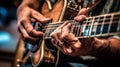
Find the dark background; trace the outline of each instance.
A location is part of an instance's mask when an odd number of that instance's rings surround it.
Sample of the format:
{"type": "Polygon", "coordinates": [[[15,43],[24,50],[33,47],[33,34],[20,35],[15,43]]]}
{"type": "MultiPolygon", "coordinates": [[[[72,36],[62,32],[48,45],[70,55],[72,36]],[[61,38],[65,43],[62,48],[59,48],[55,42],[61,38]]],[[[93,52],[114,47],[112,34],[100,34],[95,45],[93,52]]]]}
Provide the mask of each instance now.
{"type": "Polygon", "coordinates": [[[17,26],[17,22],[16,11],[20,3],[20,1],[18,0],[0,0],[0,67],[13,67],[14,65],[15,60],[16,56],[16,52],[18,51],[15,51],[19,48],[18,46],[19,34],[17,26]]]}

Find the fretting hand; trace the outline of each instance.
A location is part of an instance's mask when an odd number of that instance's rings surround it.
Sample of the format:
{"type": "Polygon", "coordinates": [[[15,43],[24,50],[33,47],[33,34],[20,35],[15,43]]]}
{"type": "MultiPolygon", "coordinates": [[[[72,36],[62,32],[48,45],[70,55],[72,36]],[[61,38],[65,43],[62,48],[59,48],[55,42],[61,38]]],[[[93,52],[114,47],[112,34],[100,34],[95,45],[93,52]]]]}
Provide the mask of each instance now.
{"type": "MultiPolygon", "coordinates": [[[[57,47],[57,48],[65,54],[67,55],[74,56],[86,55],[99,56],[104,53],[107,54],[103,56],[113,56],[111,55],[109,54],[111,53],[115,55],[117,54],[115,54],[117,50],[119,51],[120,41],[120,40],[112,37],[105,39],[95,38],[97,37],[93,38],[87,38],[79,40],[79,39],[74,36],[74,34],[70,33],[71,23],[67,22],[63,24],[59,27],[51,34],[52,40],[53,45],[57,47]],[[110,50],[109,52],[106,50],[110,50]],[[106,51],[103,51],[104,50],[106,51]]],[[[80,10],[78,14],[74,19],[77,21],[83,21],[87,16],[88,11],[89,13],[89,9],[84,8],[80,10]]]]}
{"type": "MultiPolygon", "coordinates": [[[[81,45],[81,43],[78,38],[75,37],[74,34],[70,33],[71,23],[70,24],[67,20],[64,24],[59,27],[51,34],[52,40],[53,45],[55,46],[65,54],[73,56],[78,56],[81,50],[82,52],[83,50],[79,48],[83,47],[81,45]]],[[[85,9],[80,10],[78,14],[75,18],[76,21],[80,21],[84,20],[87,16],[88,9],[84,8],[85,9]]]]}

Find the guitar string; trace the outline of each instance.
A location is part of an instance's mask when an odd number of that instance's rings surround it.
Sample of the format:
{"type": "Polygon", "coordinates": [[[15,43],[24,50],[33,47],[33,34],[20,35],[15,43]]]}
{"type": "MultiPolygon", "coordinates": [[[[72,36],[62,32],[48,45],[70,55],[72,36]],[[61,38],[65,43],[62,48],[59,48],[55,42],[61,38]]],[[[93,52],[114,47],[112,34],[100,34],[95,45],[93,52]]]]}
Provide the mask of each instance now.
{"type": "MultiPolygon", "coordinates": [[[[56,26],[53,25],[53,26],[51,25],[51,26],[46,26],[46,28],[43,29],[43,31],[46,31],[47,30],[55,29],[61,25],[58,25],[56,24],[56,26]]],[[[119,23],[119,22],[116,22],[117,20],[115,20],[113,19],[112,25],[113,23],[119,23]]],[[[98,25],[101,25],[102,23],[100,23],[99,21],[95,21],[95,22],[99,22],[98,25]]],[[[104,24],[109,24],[109,22],[105,22],[104,24]]],[[[86,26],[89,26],[90,24],[87,24],[86,26]]],[[[74,27],[78,27],[78,26],[74,26],[74,27]]],[[[73,24],[76,24],[76,23],[73,23],[73,24]]],[[[94,25],[97,25],[97,24],[94,24],[94,25]]],[[[63,23],[60,23],[63,24],[63,23]]],[[[118,19],[119,20],[119,19],[118,19]]],[[[105,20],[106,21],[106,20],[105,20]]],[[[102,21],[101,21],[102,22],[102,21]]],[[[84,24],[84,23],[83,23],[84,24]]]]}
{"type": "MultiPolygon", "coordinates": [[[[99,24],[93,25],[95,26],[102,25],[102,23],[97,23],[99,24]]],[[[78,27],[81,28],[79,26],[71,26],[74,28],[78,27]]],[[[47,33],[49,32],[45,33],[48,34],[48,36],[49,38],[50,36],[49,35],[51,33],[51,31],[49,34],[47,33]]],[[[110,24],[108,22],[104,24],[110,24]]],[[[54,29],[48,29],[51,30],[56,30],[54,29]]],[[[87,25],[85,26],[89,26],[91,25],[87,25]]],[[[113,22],[116,23],[118,22],[113,22]]],[[[81,32],[81,34],[82,34],[82,33],[81,32]]]]}
{"type": "MultiPolygon", "coordinates": [[[[64,23],[65,22],[62,22],[54,24],[49,24],[46,26],[44,27],[47,28],[52,28],[57,27],[64,23]]],[[[98,23],[105,21],[110,21],[110,18],[106,18],[105,20],[101,19],[98,20],[100,21],[96,20],[93,22],[100,22],[98,23]]],[[[116,17],[115,19],[115,17],[111,20],[116,21],[114,20],[119,20],[119,17],[116,17]]],[[[91,22],[89,21],[82,21],[82,25],[83,24],[87,22],[91,22]]],[[[80,22],[75,22],[75,23],[79,23],[80,22]]],[[[106,24],[106,23],[107,22],[103,23],[106,24]]],[[[75,21],[74,19],[73,21],[75,21]]],[[[99,17],[98,16],[98,18],[99,18],[99,17]]],[[[96,19],[96,18],[95,17],[95,19],[96,19]]],[[[74,24],[74,23],[73,23],[73,24],[74,24]]]]}
{"type": "MultiPolygon", "coordinates": [[[[59,26],[65,22],[60,22],[59,24],[59,22],[55,24],[47,24],[49,25],[44,27],[46,28],[42,30],[46,30],[44,31],[48,30],[54,30],[59,26]]],[[[110,20],[111,16],[110,17],[110,19],[109,16],[107,16],[106,19],[102,20],[104,19],[99,19],[101,17],[97,17],[94,19],[98,19],[100,20],[96,20],[93,22],[99,22],[97,25],[97,26],[102,24],[101,22],[106,21],[108,22],[103,23],[105,26],[105,24],[109,24],[108,20],[109,21],[110,20]]],[[[119,20],[119,15],[115,15],[113,18],[111,23],[113,24],[114,23],[118,23],[115,21],[119,20]]],[[[88,18],[90,21],[83,21],[83,23],[82,24],[86,23],[91,21],[92,20],[88,18]]],[[[75,22],[77,23],[79,23],[74,20],[71,21],[74,21],[74,23],[71,24],[75,24],[75,22]]],[[[76,27],[81,28],[79,26],[74,26],[72,27],[76,27]]],[[[86,26],[90,26],[90,24],[86,24],[86,26]]],[[[96,25],[95,23],[94,26],[96,25]]],[[[102,15],[102,17],[103,17],[103,16],[102,15]]],[[[81,26],[82,26],[83,25],[81,25],[81,26]]],[[[46,32],[46,34],[47,34],[47,33],[46,32]]]]}

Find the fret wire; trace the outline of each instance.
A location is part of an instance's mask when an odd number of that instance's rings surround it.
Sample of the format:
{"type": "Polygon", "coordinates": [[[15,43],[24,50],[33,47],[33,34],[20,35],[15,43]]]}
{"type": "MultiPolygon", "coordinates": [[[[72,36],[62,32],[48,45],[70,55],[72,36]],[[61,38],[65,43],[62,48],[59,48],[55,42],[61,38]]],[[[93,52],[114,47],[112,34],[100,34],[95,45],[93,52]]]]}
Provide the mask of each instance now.
{"type": "MultiPolygon", "coordinates": [[[[50,30],[58,28],[56,27],[52,28],[51,26],[51,28],[43,29],[44,30],[50,30]]],[[[73,29],[75,27],[79,27],[80,29],[80,25],[74,26],[76,25],[73,25],[73,29]]],[[[96,25],[102,25],[103,23],[99,23],[97,24],[93,24],[96,25]]],[[[89,24],[82,24],[85,26],[83,28],[86,26],[89,26],[89,24]]],[[[105,24],[109,24],[109,22],[104,22],[104,25],[105,24]]],[[[118,23],[115,21],[113,21],[112,24],[114,23],[118,23]]],[[[84,30],[86,29],[82,29],[82,32],[84,32],[84,30]]],[[[98,21],[100,20],[96,21],[96,22],[100,22],[98,21]]],[[[74,24],[76,24],[75,22],[74,24]]],[[[79,24],[80,24],[80,23],[79,22],[79,24]]]]}
{"type": "MultiPolygon", "coordinates": [[[[96,28],[94,35],[96,35],[96,31],[99,23],[98,23],[100,19],[100,17],[98,17],[97,21],[94,22],[95,30],[96,28]]],[[[94,28],[94,27],[93,26],[93,28],[94,28]]]]}
{"type": "Polygon", "coordinates": [[[79,36],[83,36],[83,32],[82,31],[83,25],[84,23],[83,22],[86,22],[84,21],[82,22],[81,23],[80,21],[80,26],[79,31],[79,33],[80,31],[79,36]]]}
{"type": "Polygon", "coordinates": [[[92,19],[94,18],[91,17],[87,20],[84,31],[83,30],[84,35],[83,33],[84,36],[89,36],[90,28],[92,19]]]}
{"type": "MultiPolygon", "coordinates": [[[[42,29],[44,30],[55,29],[60,26],[55,26],[54,28],[50,27],[52,28],[42,29]]],[[[103,23],[98,23],[99,26],[100,25],[105,24],[109,24],[109,22],[105,22],[103,23]]],[[[84,24],[84,26],[89,26],[89,24],[84,24]]],[[[115,20],[111,23],[117,23],[115,20]]],[[[75,24],[74,27],[76,27],[75,24]]],[[[98,22],[100,21],[95,21],[98,22]]],[[[97,25],[97,24],[93,24],[96,25],[97,25]]],[[[78,25],[77,27],[79,27],[78,25]]],[[[83,26],[83,28],[84,28],[84,27],[83,26]]],[[[84,32],[84,29],[83,30],[84,32]]]]}
{"type": "Polygon", "coordinates": [[[91,36],[93,26],[94,22],[94,18],[95,19],[93,16],[92,20],[89,30],[89,36],[91,36]]]}
{"type": "Polygon", "coordinates": [[[79,23],[75,23],[75,36],[77,37],[78,25],[77,24],[79,23]]]}
{"type": "Polygon", "coordinates": [[[77,35],[77,24],[76,23],[74,29],[75,27],[75,32],[74,33],[76,37],[77,35]]]}
{"type": "Polygon", "coordinates": [[[104,25],[105,23],[106,16],[105,14],[102,22],[101,31],[100,29],[100,34],[102,34],[104,25]]]}
{"type": "MultiPolygon", "coordinates": [[[[100,35],[102,34],[93,35],[95,36],[90,36],[91,37],[98,37],[105,36],[116,35],[120,35],[120,32],[116,32],[114,33],[104,34],[100,35]]],[[[79,38],[88,38],[89,36],[78,36],[80,37],[76,37],[79,38]]]]}
{"type": "Polygon", "coordinates": [[[73,22],[70,30],[70,33],[73,33],[73,22]]]}
{"type": "Polygon", "coordinates": [[[79,22],[78,27],[77,36],[79,36],[81,31],[80,28],[81,30],[81,24],[79,22]]]}
{"type": "MultiPolygon", "coordinates": [[[[51,24],[47,26],[44,26],[48,28],[50,28],[53,27],[54,28],[54,27],[58,27],[63,24],[63,23],[60,24],[58,25],[57,23],[56,25],[54,24],[54,25],[51,25],[51,24]]],[[[114,21],[115,19],[119,18],[118,16],[117,18],[113,18],[114,21]]],[[[100,21],[103,21],[102,19],[99,20],[99,23],[100,21]]],[[[107,20],[110,20],[106,18],[105,22],[107,20]]],[[[86,20],[88,20],[86,19],[86,20]]],[[[86,22],[88,22],[86,21],[86,22]]],[[[95,20],[96,21],[96,20],[95,20]]],[[[85,22],[85,21],[84,21],[85,22]]]]}
{"type": "Polygon", "coordinates": [[[76,32],[76,38],[78,35],[79,25],[80,24],[76,22],[77,29],[76,32]]]}
{"type": "Polygon", "coordinates": [[[80,31],[79,36],[82,36],[82,29],[81,31],[82,27],[82,24],[80,24],[79,33],[80,31]]]}
{"type": "Polygon", "coordinates": [[[45,31],[45,39],[48,35],[49,32],[48,32],[49,30],[45,31]],[[48,32],[48,33],[47,32],[48,32]]]}
{"type": "Polygon", "coordinates": [[[115,14],[112,14],[110,20],[108,29],[108,33],[110,33],[110,29],[112,21],[113,21],[114,15],[115,14]]]}
{"type": "MultiPolygon", "coordinates": [[[[109,22],[104,22],[106,23],[98,23],[98,25],[107,24],[109,24],[109,22]]],[[[50,29],[56,29],[54,28],[47,28],[50,29]]],[[[86,26],[89,26],[89,24],[86,24],[86,26]]],[[[74,24],[74,27],[78,27],[80,26],[75,26],[74,24]]],[[[118,23],[116,22],[112,21],[114,22],[111,23],[118,23]]],[[[94,25],[96,25],[95,23],[94,25]]],[[[76,23],[75,22],[75,24],[76,24],[76,23]]]]}
{"type": "Polygon", "coordinates": [[[76,30],[76,38],[78,35],[78,23],[76,23],[76,27],[77,25],[76,30]]]}
{"type": "MultiPolygon", "coordinates": [[[[109,16],[104,15],[106,16],[105,21],[110,20],[110,18],[106,18],[109,16]]],[[[115,18],[112,19],[115,20],[119,18],[120,17],[117,17],[115,18]]],[[[104,20],[105,19],[100,19],[99,22],[104,20]]],[[[100,17],[101,18],[104,16],[100,17]]],[[[96,16],[95,18],[97,18],[96,16]]],[[[96,20],[95,19],[95,21],[96,21],[96,20]]]]}
{"type": "Polygon", "coordinates": [[[73,33],[75,36],[75,23],[73,23],[73,33]]]}
{"type": "MultiPolygon", "coordinates": [[[[51,26],[48,25],[48,28],[57,28],[58,27],[58,25],[54,26],[56,23],[53,24],[50,24],[51,26]],[[53,26],[53,27],[52,27],[53,26]]],[[[101,15],[101,16],[95,16],[95,17],[102,17],[105,16],[105,15],[101,15]]],[[[108,32],[110,31],[110,27],[111,27],[111,25],[109,25],[109,29],[108,32]]],[[[118,24],[118,30],[119,30],[119,25],[120,25],[120,22],[119,22],[119,24],[118,24]]],[[[111,14],[106,15],[106,16],[110,16],[111,14]]],[[[120,12],[119,13],[115,13],[116,15],[119,14],[120,12]]],[[[59,24],[63,24],[63,22],[60,23],[59,24]]],[[[104,23],[104,24],[107,24],[108,22],[104,23]]],[[[106,18],[107,21],[109,18],[106,18]]],[[[100,22],[102,19],[99,19],[100,22]]],[[[87,27],[89,24],[86,24],[87,27]]],[[[116,19],[116,18],[112,18],[112,19],[116,19]]],[[[98,23],[98,25],[102,23],[98,23]]],[[[116,23],[116,22],[113,22],[113,23],[116,23]]],[[[111,24],[112,22],[110,21],[111,24]]],[[[91,18],[91,17],[88,17],[91,18]]],[[[79,26],[82,27],[82,26],[79,26]]],[[[79,33],[82,34],[82,33],[79,33]]],[[[120,21],[120,19],[119,20],[120,21]]],[[[112,14],[113,15],[113,14],[112,14]]],[[[96,21],[96,20],[95,20],[96,21]]],[[[105,20],[104,21],[105,21],[105,20]]],[[[73,25],[72,25],[73,26],[73,25]]],[[[74,27],[73,28],[74,28],[74,27]]],[[[78,27],[79,28],[79,27],[78,27]]],[[[90,34],[90,33],[89,33],[90,34]]],[[[78,34],[77,35],[78,35],[78,34]]]]}
{"type": "Polygon", "coordinates": [[[117,31],[120,32],[120,13],[119,15],[118,22],[117,31]]]}
{"type": "Polygon", "coordinates": [[[82,26],[81,30],[82,28],[81,32],[84,34],[86,27],[87,26],[89,25],[87,25],[88,19],[86,19],[85,25],[83,22],[82,26]]]}
{"type": "Polygon", "coordinates": [[[83,24],[85,23],[81,22],[80,25],[79,36],[83,36],[83,30],[82,32],[83,24]]]}
{"type": "Polygon", "coordinates": [[[75,36],[77,37],[78,25],[77,24],[79,23],[75,23],[75,36]]]}
{"type": "MultiPolygon", "coordinates": [[[[103,23],[99,23],[97,24],[93,24],[96,25],[102,25],[103,23]]],[[[109,22],[104,22],[104,25],[105,24],[109,24],[109,22]]],[[[115,21],[111,22],[114,23],[118,23],[115,21]]]]}

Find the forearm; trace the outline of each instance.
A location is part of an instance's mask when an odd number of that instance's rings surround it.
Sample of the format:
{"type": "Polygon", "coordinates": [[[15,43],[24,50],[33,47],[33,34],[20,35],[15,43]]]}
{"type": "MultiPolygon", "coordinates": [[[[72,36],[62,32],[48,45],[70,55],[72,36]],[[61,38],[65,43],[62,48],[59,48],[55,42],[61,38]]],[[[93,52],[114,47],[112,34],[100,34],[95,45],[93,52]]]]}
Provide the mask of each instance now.
{"type": "Polygon", "coordinates": [[[94,48],[93,51],[94,49],[93,54],[94,55],[98,57],[116,57],[120,56],[120,40],[115,38],[107,38],[109,39],[104,39],[94,42],[94,48]]]}

